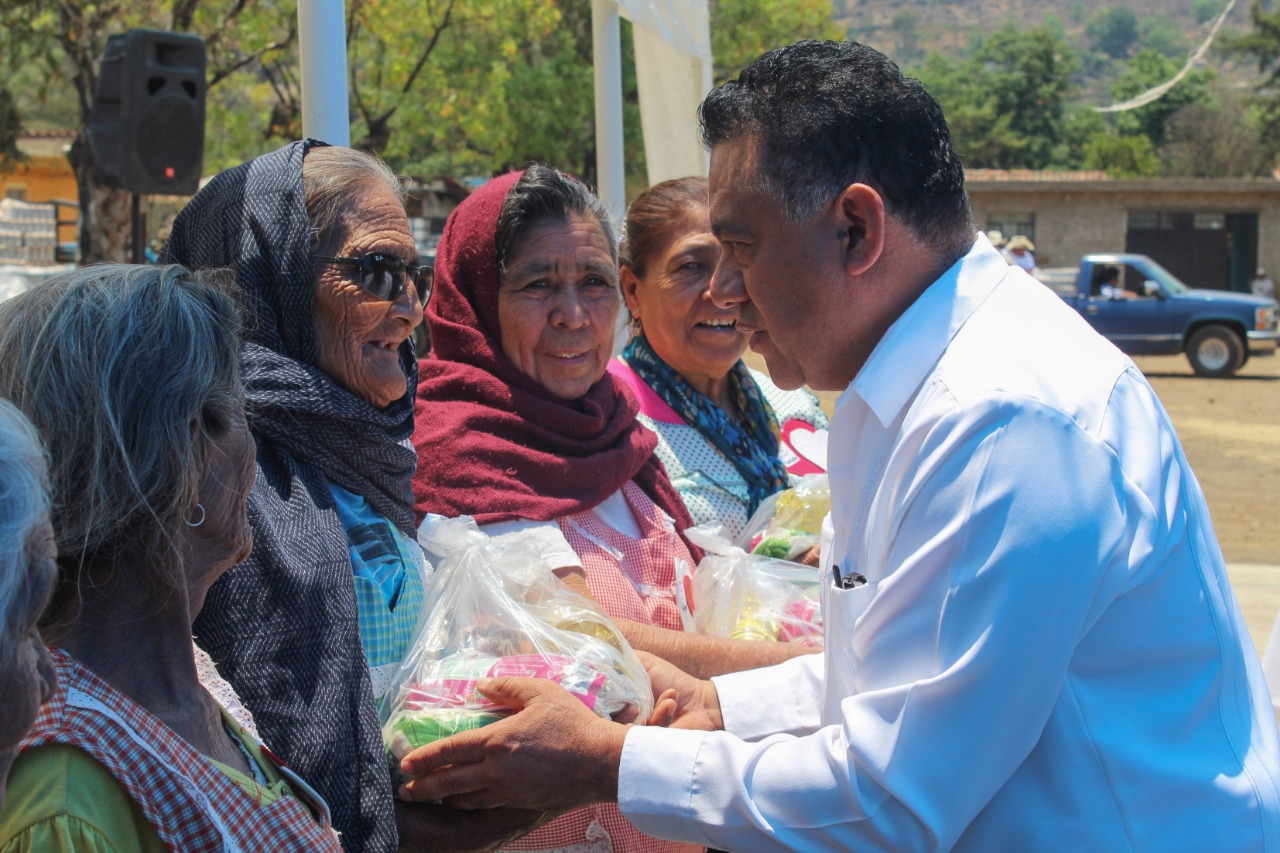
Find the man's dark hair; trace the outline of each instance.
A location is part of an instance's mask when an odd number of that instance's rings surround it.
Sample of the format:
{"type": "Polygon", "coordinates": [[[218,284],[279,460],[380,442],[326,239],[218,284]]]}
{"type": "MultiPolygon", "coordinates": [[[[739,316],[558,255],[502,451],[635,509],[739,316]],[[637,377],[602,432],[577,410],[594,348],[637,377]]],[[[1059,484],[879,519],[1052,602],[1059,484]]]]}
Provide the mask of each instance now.
{"type": "Polygon", "coordinates": [[[917,80],[905,76],[891,59],[860,43],[806,40],[762,54],[736,78],[710,91],[699,108],[703,144],[708,148],[743,137],[755,141],[763,192],[781,201],[792,222],[807,220],[853,182],[874,187],[884,199],[887,210],[907,224],[922,241],[951,252],[964,253],[972,242],[973,225],[961,163],[953,148],[940,105],[917,80]]]}
{"type": "Polygon", "coordinates": [[[617,264],[618,246],[615,230],[608,214],[602,204],[589,188],[576,179],[544,164],[535,163],[528,167],[506,195],[496,225],[496,242],[498,269],[500,274],[505,272],[506,263],[520,238],[529,229],[548,222],[565,222],[573,215],[593,217],[600,227],[612,251],[614,264],[617,264]]]}

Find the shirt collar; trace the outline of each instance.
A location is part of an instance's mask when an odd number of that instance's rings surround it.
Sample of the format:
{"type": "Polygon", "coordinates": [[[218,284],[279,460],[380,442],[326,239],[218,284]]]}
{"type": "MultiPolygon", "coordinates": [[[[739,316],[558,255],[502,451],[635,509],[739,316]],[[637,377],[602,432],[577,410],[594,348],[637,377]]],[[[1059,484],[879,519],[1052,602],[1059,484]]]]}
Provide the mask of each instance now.
{"type": "Polygon", "coordinates": [[[933,282],[891,326],[836,404],[837,409],[851,397],[861,398],[885,428],[894,421],[917,392],[955,334],[1010,270],[1009,265],[983,234],[979,234],[970,251],[933,282]]]}

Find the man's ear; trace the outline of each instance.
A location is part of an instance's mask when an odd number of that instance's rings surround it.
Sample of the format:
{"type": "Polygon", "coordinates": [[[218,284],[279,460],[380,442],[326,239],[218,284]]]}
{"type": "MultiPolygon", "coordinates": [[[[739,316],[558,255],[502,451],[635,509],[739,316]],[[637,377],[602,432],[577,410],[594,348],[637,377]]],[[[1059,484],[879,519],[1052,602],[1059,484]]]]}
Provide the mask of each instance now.
{"type": "Polygon", "coordinates": [[[625,265],[620,268],[620,283],[626,306],[634,317],[638,309],[638,296],[637,291],[639,284],[639,280],[630,267],[625,265]]]}
{"type": "Polygon", "coordinates": [[[857,183],[847,186],[838,198],[836,205],[839,233],[843,241],[846,271],[849,276],[859,276],[871,269],[879,259],[883,250],[885,238],[886,216],[883,198],[878,191],[866,184],[857,183]]]}

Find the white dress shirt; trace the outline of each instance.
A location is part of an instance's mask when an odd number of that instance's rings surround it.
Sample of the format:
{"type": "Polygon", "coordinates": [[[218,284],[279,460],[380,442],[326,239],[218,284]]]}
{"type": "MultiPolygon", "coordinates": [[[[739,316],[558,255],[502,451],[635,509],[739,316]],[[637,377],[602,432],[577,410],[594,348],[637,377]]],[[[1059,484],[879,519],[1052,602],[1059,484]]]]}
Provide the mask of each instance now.
{"type": "Polygon", "coordinates": [[[726,731],[710,733],[632,727],[626,738],[618,781],[622,812],[645,833],[733,850],[1055,851],[1176,850],[1280,850],[1280,743],[1260,667],[1226,577],[1207,507],[1164,409],[1137,368],[1050,290],[1005,262],[983,237],[972,251],[931,286],[890,329],[836,405],[828,443],[833,505],[823,550],[826,654],[716,679],[726,731]],[[833,569],[866,582],[839,589],[833,569]]]}

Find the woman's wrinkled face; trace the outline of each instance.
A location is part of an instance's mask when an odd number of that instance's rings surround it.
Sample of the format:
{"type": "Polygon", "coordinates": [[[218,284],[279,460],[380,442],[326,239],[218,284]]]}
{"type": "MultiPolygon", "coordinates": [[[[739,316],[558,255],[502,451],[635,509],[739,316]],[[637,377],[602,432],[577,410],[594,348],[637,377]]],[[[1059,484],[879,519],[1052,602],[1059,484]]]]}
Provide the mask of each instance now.
{"type": "Polygon", "coordinates": [[[51,697],[56,687],[56,677],[51,657],[37,629],[37,622],[52,593],[56,573],[54,540],[52,530],[46,523],[36,535],[36,540],[29,550],[32,593],[25,602],[28,612],[20,615],[20,634],[13,638],[14,648],[0,650],[0,723],[0,808],[3,804],[9,770],[18,753],[18,744],[27,733],[35,719],[41,706],[51,697]]]}
{"type": "Polygon", "coordinates": [[[708,208],[703,206],[688,209],[670,226],[666,241],[658,245],[647,260],[644,277],[637,276],[632,269],[624,269],[622,276],[624,293],[633,318],[638,318],[647,339],[658,356],[680,374],[691,380],[718,380],[723,378],[741,357],[746,347],[746,338],[736,330],[738,306],[719,308],[711,301],[709,288],[712,274],[720,258],[720,245],[711,232],[708,208]]]}
{"type": "Polygon", "coordinates": [[[558,398],[572,401],[584,395],[604,374],[612,354],[614,329],[621,303],[615,261],[607,236],[593,217],[574,214],[567,221],[542,223],[530,227],[517,241],[500,280],[498,298],[500,341],[504,354],[519,369],[558,398]]]}
{"type": "MultiPolygon", "coordinates": [[[[341,386],[379,409],[406,395],[408,380],[400,364],[399,347],[423,319],[423,308],[411,283],[395,301],[380,300],[360,287],[358,268],[320,262],[317,266],[315,313],[317,365],[341,386]]],[[[340,233],[345,235],[334,256],[354,259],[372,251],[390,254],[411,265],[417,262],[418,254],[403,207],[397,195],[381,184],[370,184],[350,201],[340,218],[340,233]]]]}
{"type": "Polygon", "coordinates": [[[252,550],[252,533],[247,514],[247,500],[256,476],[256,443],[247,424],[243,408],[239,406],[233,411],[229,424],[206,424],[206,432],[210,435],[207,459],[200,483],[199,503],[203,510],[203,519],[191,532],[203,545],[198,562],[190,567],[193,573],[188,579],[193,619],[198,614],[208,588],[230,567],[246,559],[252,550]]]}

